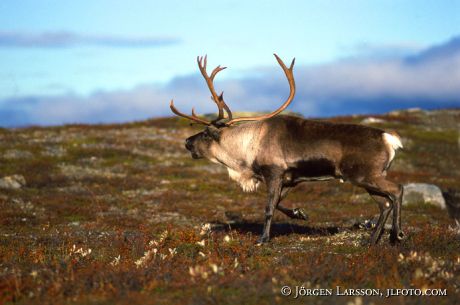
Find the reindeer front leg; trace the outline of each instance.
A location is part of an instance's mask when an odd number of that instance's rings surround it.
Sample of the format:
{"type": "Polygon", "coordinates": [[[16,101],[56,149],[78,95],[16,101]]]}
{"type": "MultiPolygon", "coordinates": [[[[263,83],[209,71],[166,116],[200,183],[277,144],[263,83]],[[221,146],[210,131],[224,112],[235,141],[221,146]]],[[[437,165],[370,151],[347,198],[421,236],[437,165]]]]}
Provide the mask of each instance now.
{"type": "Polygon", "coordinates": [[[265,210],[265,219],[263,231],[262,235],[257,242],[258,245],[268,242],[270,238],[270,231],[271,223],[274,211],[276,206],[279,202],[281,194],[282,186],[282,182],[280,178],[272,178],[267,180],[268,198],[267,204],[265,210]]]}

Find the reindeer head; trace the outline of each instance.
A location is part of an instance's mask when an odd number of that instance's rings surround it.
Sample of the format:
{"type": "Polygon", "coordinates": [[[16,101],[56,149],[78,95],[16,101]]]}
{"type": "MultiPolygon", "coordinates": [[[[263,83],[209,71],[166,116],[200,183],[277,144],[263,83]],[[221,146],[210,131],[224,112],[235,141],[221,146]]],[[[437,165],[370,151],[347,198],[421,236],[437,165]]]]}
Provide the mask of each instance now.
{"type": "Polygon", "coordinates": [[[203,57],[197,57],[197,61],[200,71],[204,78],[211,93],[211,98],[216,104],[218,108],[218,115],[216,119],[212,121],[208,121],[200,118],[195,113],[194,108],[192,108],[192,115],[186,115],[175,108],[173,100],[171,100],[170,105],[172,112],[179,116],[186,118],[192,121],[206,126],[205,130],[186,139],[185,144],[186,149],[190,151],[193,158],[206,158],[210,159],[214,158],[211,153],[211,145],[218,145],[221,138],[221,134],[225,129],[238,122],[263,120],[275,116],[287,108],[293,99],[295,94],[295,84],[293,74],[293,67],[296,59],[293,59],[289,68],[287,68],[283,61],[275,54],[274,55],[285,74],[288,80],[290,87],[290,94],[286,101],[276,110],[268,114],[255,117],[249,117],[233,118],[232,112],[223,99],[223,91],[219,96],[215,91],[213,82],[216,75],[227,67],[217,66],[209,76],[206,70],[207,60],[207,56],[203,57]],[[224,114],[224,109],[227,115],[224,114]]]}
{"type": "Polygon", "coordinates": [[[192,158],[197,159],[204,157],[210,159],[214,157],[210,154],[211,150],[211,146],[219,142],[221,133],[220,129],[212,125],[206,127],[204,131],[198,133],[190,137],[185,140],[185,148],[191,152],[192,158]]]}

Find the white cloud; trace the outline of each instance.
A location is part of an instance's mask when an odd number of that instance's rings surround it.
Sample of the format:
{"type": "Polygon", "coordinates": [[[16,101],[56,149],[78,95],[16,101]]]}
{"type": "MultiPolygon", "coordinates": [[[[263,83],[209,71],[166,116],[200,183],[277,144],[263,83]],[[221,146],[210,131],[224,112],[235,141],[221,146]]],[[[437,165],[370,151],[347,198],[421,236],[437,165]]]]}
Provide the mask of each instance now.
{"type": "MultiPolygon", "coordinates": [[[[351,59],[315,66],[296,66],[294,69],[297,91],[296,97],[289,109],[311,116],[325,116],[356,113],[377,113],[398,108],[415,107],[429,108],[460,107],[460,44],[454,39],[444,45],[434,47],[409,57],[383,59],[351,59]]],[[[98,92],[86,97],[70,95],[47,97],[28,97],[5,100],[0,105],[0,113],[1,125],[6,126],[31,124],[94,123],[120,122],[145,119],[149,117],[173,115],[169,109],[169,101],[173,97],[177,108],[184,112],[189,112],[194,106],[198,113],[208,113],[216,110],[204,81],[198,71],[195,74],[174,79],[164,86],[145,85],[124,91],[98,92]]],[[[281,104],[289,94],[288,84],[281,70],[274,59],[274,67],[258,69],[255,74],[237,79],[216,80],[216,89],[225,89],[225,100],[233,110],[273,110],[281,104]]]]}
{"type": "Polygon", "coordinates": [[[126,37],[115,35],[105,35],[81,34],[67,31],[38,33],[18,32],[0,32],[0,47],[33,48],[39,47],[54,48],[70,47],[84,45],[112,47],[156,47],[180,43],[180,40],[176,38],[166,37],[126,37]]]}

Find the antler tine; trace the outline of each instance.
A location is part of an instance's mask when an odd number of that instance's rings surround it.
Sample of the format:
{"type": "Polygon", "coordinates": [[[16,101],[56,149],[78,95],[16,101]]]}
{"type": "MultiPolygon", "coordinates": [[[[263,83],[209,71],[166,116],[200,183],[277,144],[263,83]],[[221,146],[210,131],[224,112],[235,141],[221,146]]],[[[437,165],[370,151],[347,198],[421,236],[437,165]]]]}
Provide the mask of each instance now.
{"type": "Polygon", "coordinates": [[[200,124],[209,125],[211,125],[211,122],[198,118],[194,110],[194,108],[192,108],[192,116],[187,115],[179,111],[174,105],[174,103],[172,99],[170,103],[170,108],[172,111],[174,113],[179,116],[189,119],[196,122],[200,124]]]}
{"type": "Polygon", "coordinates": [[[216,75],[218,73],[223,70],[227,68],[228,67],[221,67],[220,65],[216,67],[212,72],[210,78],[212,80],[214,80],[214,78],[216,75]]]}
{"type": "Polygon", "coordinates": [[[231,119],[226,123],[227,127],[237,122],[246,121],[253,121],[265,119],[270,118],[278,114],[288,107],[288,106],[292,101],[295,95],[295,83],[293,73],[293,69],[295,62],[295,58],[293,59],[289,68],[287,68],[283,61],[275,54],[274,55],[276,59],[283,70],[289,83],[290,89],[290,94],[286,101],[276,110],[268,114],[260,116],[254,117],[245,117],[241,118],[231,119]]]}
{"type": "Polygon", "coordinates": [[[215,77],[218,73],[227,68],[225,67],[218,66],[211,72],[211,76],[209,76],[206,70],[207,62],[207,54],[203,57],[197,57],[197,62],[201,73],[205,80],[212,95],[212,99],[216,104],[218,108],[218,117],[213,121],[218,121],[224,118],[224,108],[229,114],[230,118],[231,110],[229,113],[229,107],[225,103],[222,98],[218,96],[215,90],[213,82],[215,77]]]}
{"type": "Polygon", "coordinates": [[[293,71],[293,69],[295,62],[295,58],[293,58],[293,59],[290,66],[289,70],[293,71]]]}
{"type": "Polygon", "coordinates": [[[294,64],[295,63],[295,59],[294,57],[289,68],[288,69],[282,60],[281,60],[277,54],[274,54],[274,55],[277,60],[279,64],[286,73],[287,70],[291,72],[289,73],[292,73],[294,64]]]}
{"type": "MultiPolygon", "coordinates": [[[[218,97],[218,102],[215,103],[221,106],[218,107],[223,107],[223,109],[227,112],[228,116],[228,120],[232,120],[233,116],[231,111],[227,104],[225,102],[223,98],[223,92],[224,94],[223,90],[220,95],[218,97]]],[[[216,122],[218,121],[222,118],[217,118],[213,121],[216,122]]],[[[213,96],[211,96],[211,98],[214,102],[215,101],[213,96]]]]}
{"type": "MultiPolygon", "coordinates": [[[[198,117],[195,112],[195,108],[193,106],[192,111],[192,117],[199,121],[208,122],[199,118],[198,117]]],[[[209,124],[211,124],[210,121],[209,124]]]]}
{"type": "Polygon", "coordinates": [[[226,111],[228,115],[228,120],[232,120],[233,118],[232,112],[231,111],[227,104],[224,102],[223,95],[224,93],[223,90],[219,96],[219,99],[222,104],[223,107],[226,111]]]}
{"type": "MultiPolygon", "coordinates": [[[[233,116],[231,111],[227,104],[225,102],[223,98],[223,90],[220,95],[218,97],[218,102],[215,103],[218,104],[219,109],[221,109],[223,107],[225,111],[226,111],[228,116],[228,120],[232,120],[233,116]]],[[[227,68],[228,67],[220,67],[220,64],[219,66],[215,68],[211,74],[211,80],[213,80],[216,74],[221,71],[227,68]]],[[[219,117],[214,121],[218,121],[224,117],[219,117]]],[[[213,99],[214,101],[214,96],[213,99]]]]}

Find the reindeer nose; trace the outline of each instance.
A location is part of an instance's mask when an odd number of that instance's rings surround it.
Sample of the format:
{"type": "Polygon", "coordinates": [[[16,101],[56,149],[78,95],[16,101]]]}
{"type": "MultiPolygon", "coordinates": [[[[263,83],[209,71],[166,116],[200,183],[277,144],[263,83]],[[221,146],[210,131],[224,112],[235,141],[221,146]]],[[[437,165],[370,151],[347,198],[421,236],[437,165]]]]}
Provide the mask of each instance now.
{"type": "Polygon", "coordinates": [[[192,149],[192,145],[190,139],[186,139],[185,144],[185,146],[187,150],[191,150],[192,149]]]}

